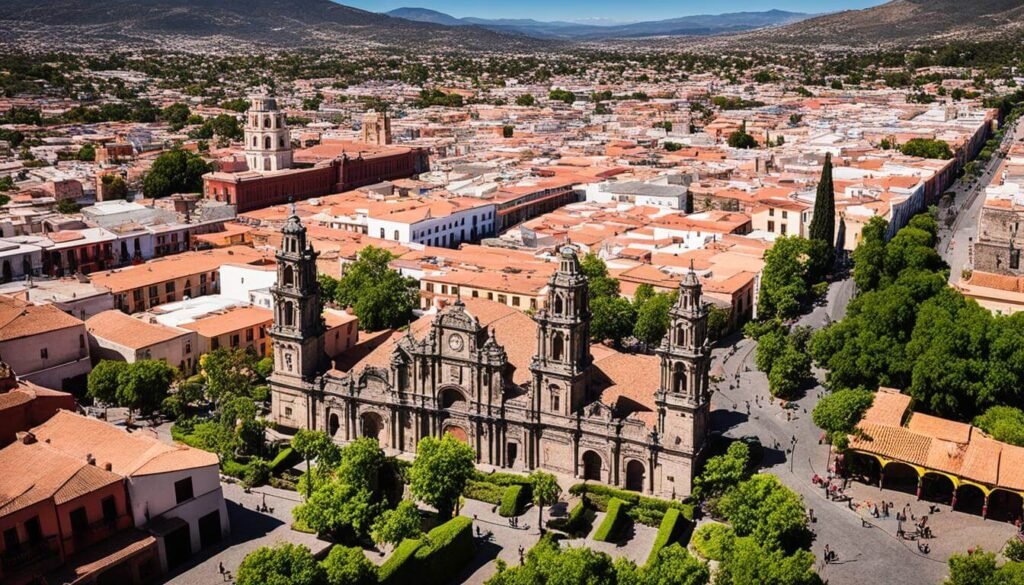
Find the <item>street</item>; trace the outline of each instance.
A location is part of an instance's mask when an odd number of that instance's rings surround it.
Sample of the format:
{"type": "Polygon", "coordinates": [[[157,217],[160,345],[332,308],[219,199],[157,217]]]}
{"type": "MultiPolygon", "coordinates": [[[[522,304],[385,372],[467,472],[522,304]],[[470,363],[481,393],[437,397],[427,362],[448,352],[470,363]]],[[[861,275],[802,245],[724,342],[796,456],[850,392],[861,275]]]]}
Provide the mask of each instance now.
{"type": "MultiPolygon", "coordinates": [[[[977,235],[978,222],[985,199],[984,192],[1000,167],[1004,159],[997,153],[987,164],[983,172],[975,182],[967,184],[959,180],[952,191],[955,195],[951,210],[955,211],[955,220],[951,228],[947,229],[943,221],[945,211],[940,213],[940,225],[938,249],[942,257],[950,267],[950,283],[955,284],[960,281],[963,270],[971,267],[970,249],[972,241],[977,235]]],[[[1024,125],[1018,124],[1004,135],[1003,148],[1024,138],[1024,125]]]]}

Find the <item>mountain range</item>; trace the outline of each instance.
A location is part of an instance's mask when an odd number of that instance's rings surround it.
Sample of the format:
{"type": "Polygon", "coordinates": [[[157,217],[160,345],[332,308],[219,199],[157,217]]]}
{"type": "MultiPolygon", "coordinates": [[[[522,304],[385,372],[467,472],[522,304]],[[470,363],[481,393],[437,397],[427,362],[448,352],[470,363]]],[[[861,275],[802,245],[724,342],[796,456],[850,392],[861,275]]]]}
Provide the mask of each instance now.
{"type": "Polygon", "coordinates": [[[531,19],[487,19],[471,17],[457,18],[441,12],[424,8],[406,7],[396,9],[385,13],[391,16],[419,22],[453,26],[476,26],[498,32],[518,34],[541,39],[574,40],[594,40],[659,36],[704,36],[745,31],[788,24],[808,18],[807,14],[775,10],[759,12],[742,12],[713,15],[696,15],[662,20],[613,25],[592,25],[561,21],[539,21],[531,19]]]}
{"type": "Polygon", "coordinates": [[[577,43],[613,42],[645,49],[661,46],[720,48],[788,45],[809,48],[862,48],[880,45],[918,45],[958,39],[973,40],[1024,33],[1024,0],[894,0],[876,7],[811,17],[779,10],[684,17],[665,20],[605,26],[567,22],[544,22],[527,19],[492,20],[454,17],[435,11],[407,8],[384,14],[355,9],[329,0],[69,0],[0,0],[0,44],[38,50],[132,46],[204,49],[211,46],[227,51],[248,51],[262,48],[341,47],[389,46],[408,50],[525,51],[570,48],[577,43]]]}

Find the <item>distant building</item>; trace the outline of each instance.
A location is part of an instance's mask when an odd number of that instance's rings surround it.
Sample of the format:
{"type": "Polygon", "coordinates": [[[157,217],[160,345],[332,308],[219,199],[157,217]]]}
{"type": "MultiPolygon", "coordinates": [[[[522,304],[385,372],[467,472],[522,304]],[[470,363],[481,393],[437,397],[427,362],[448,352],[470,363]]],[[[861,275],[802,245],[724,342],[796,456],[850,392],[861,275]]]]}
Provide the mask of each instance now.
{"type": "Polygon", "coordinates": [[[168,326],[127,315],[117,310],[109,310],[92,317],[85,323],[89,334],[91,353],[95,360],[105,359],[134,363],[141,360],[157,359],[177,368],[185,374],[193,374],[198,363],[198,344],[195,332],[168,326]]]}
{"type": "Polygon", "coordinates": [[[277,106],[276,98],[265,96],[251,98],[250,107],[246,114],[246,121],[244,129],[245,153],[249,171],[270,172],[292,168],[292,152],[290,136],[285,115],[277,106]]]}
{"type": "Polygon", "coordinates": [[[17,433],[26,431],[45,422],[60,409],[77,410],[77,404],[73,395],[37,385],[30,382],[17,380],[13,371],[7,364],[0,362],[0,448],[14,441],[17,433]]]}
{"type": "Polygon", "coordinates": [[[361,138],[363,142],[378,146],[388,145],[392,143],[391,122],[389,114],[386,112],[370,112],[364,115],[362,119],[362,131],[361,138]]]}
{"type": "Polygon", "coordinates": [[[0,359],[6,362],[20,378],[50,388],[63,388],[77,378],[84,377],[91,369],[90,355],[85,326],[82,321],[49,304],[37,305],[13,297],[0,295],[0,359]]]}

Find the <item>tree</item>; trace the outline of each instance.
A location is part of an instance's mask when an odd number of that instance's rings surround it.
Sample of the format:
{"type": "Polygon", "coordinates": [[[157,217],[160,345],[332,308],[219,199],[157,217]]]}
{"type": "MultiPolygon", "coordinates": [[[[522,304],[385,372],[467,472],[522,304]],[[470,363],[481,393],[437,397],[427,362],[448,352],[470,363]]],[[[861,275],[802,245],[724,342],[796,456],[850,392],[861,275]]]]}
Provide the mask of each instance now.
{"type": "Polygon", "coordinates": [[[533,95],[529,94],[524,94],[517,97],[515,101],[516,105],[526,107],[531,107],[535,105],[536,101],[533,95]]]}
{"type": "Polygon", "coordinates": [[[410,489],[418,499],[436,508],[442,521],[451,518],[454,507],[467,482],[474,472],[475,454],[472,448],[447,433],[443,438],[425,437],[418,442],[417,455],[410,471],[410,489]]]}
{"type": "MultiPolygon", "coordinates": [[[[679,543],[674,543],[661,549],[654,561],[642,569],[640,583],[644,585],[707,585],[710,581],[710,572],[707,565],[694,557],[683,547],[679,543]]],[[[620,585],[627,584],[620,578],[620,585]]]]}
{"type": "Polygon", "coordinates": [[[935,159],[948,160],[953,158],[953,153],[948,143],[942,140],[919,138],[915,138],[910,140],[901,146],[900,150],[904,155],[924,158],[935,159]]]}
{"type": "Polygon", "coordinates": [[[224,114],[220,114],[207,122],[214,135],[226,140],[240,140],[243,136],[243,130],[241,125],[235,116],[224,114]]]}
{"type": "Polygon", "coordinates": [[[694,496],[705,499],[717,497],[724,493],[729,488],[738,484],[749,477],[750,457],[748,445],[742,441],[734,441],[729,446],[725,454],[711,457],[707,460],[701,473],[694,481],[694,496]]]}
{"type": "Polygon", "coordinates": [[[127,362],[108,360],[101,360],[91,371],[87,378],[87,396],[106,404],[117,404],[118,381],[119,377],[129,366],[127,362]]]}
{"type": "Polygon", "coordinates": [[[843,447],[846,442],[846,437],[854,431],[855,427],[874,400],[874,393],[870,391],[861,389],[845,389],[835,391],[822,398],[815,407],[812,413],[812,419],[815,425],[828,433],[833,444],[843,447]]]}
{"type": "Polygon", "coordinates": [[[981,549],[976,549],[964,554],[954,554],[948,559],[949,577],[944,581],[944,585],[996,585],[997,564],[995,554],[981,549]]]}
{"type": "Polygon", "coordinates": [[[863,229],[861,240],[853,252],[853,277],[858,289],[865,292],[876,289],[879,285],[884,272],[885,248],[886,244],[885,240],[888,227],[888,221],[878,215],[870,219],[863,229]]]}
{"type": "Polygon", "coordinates": [[[788,556],[784,551],[759,544],[753,537],[735,538],[734,543],[716,577],[715,583],[721,585],[821,585],[821,579],[813,570],[815,559],[813,554],[805,550],[798,550],[788,556]]]}
{"type": "Polygon", "coordinates": [[[81,147],[76,155],[77,160],[82,161],[86,161],[90,162],[95,160],[96,153],[94,144],[86,144],[81,147]]]}
{"type": "Polygon", "coordinates": [[[804,382],[810,377],[811,358],[806,352],[797,348],[791,343],[787,343],[785,349],[774,362],[769,373],[769,390],[774,397],[785,399],[795,399],[804,382]]]}
{"type": "Polygon", "coordinates": [[[262,547],[247,555],[239,567],[236,581],[237,585],[326,585],[326,573],[306,546],[283,543],[272,547],[262,547]]]}
{"type": "Polygon", "coordinates": [[[634,298],[634,307],[638,307],[636,311],[636,321],[632,333],[639,340],[648,346],[654,346],[661,342],[668,330],[671,321],[669,313],[673,303],[672,295],[665,293],[660,293],[653,296],[644,302],[638,304],[636,294],[634,298]]]}
{"type": "Polygon", "coordinates": [[[404,277],[390,268],[389,263],[395,258],[388,250],[368,245],[359,252],[357,260],[346,266],[345,271],[335,290],[335,299],[340,305],[353,308],[363,330],[374,331],[389,327],[398,327],[407,324],[419,298],[415,281],[404,277]]]}
{"type": "Polygon", "coordinates": [[[502,129],[502,134],[503,138],[512,138],[514,135],[515,126],[511,125],[504,125],[502,129]]]}
{"type": "Polygon", "coordinates": [[[57,212],[65,215],[78,213],[82,207],[73,199],[61,199],[57,201],[55,208],[57,212]]]}
{"type": "Polygon", "coordinates": [[[554,505],[558,500],[561,490],[557,479],[554,475],[538,470],[534,470],[529,476],[532,486],[533,502],[538,510],[538,527],[543,531],[543,507],[554,505]]]}
{"type": "Polygon", "coordinates": [[[422,522],[418,508],[412,500],[402,500],[395,509],[389,510],[380,515],[373,524],[371,533],[374,541],[379,544],[388,544],[396,546],[406,539],[418,538],[422,533],[422,522]]]}
{"type": "Polygon", "coordinates": [[[148,198],[161,198],[177,193],[201,192],[202,188],[202,175],[210,171],[211,167],[199,155],[179,149],[174,149],[158,156],[143,181],[143,195],[148,198]]]}
{"type": "Polygon", "coordinates": [[[316,486],[312,476],[314,472],[310,461],[316,460],[319,468],[325,471],[335,468],[341,460],[341,451],[326,432],[306,429],[299,429],[291,441],[291,447],[305,459],[307,471],[305,490],[305,495],[307,499],[311,496],[311,491],[316,486]]]}
{"type": "MultiPolygon", "coordinates": [[[[1019,446],[1024,447],[1024,413],[1021,409],[1009,406],[993,406],[974,419],[973,424],[987,433],[997,440],[1019,446]]],[[[1014,560],[1024,561],[1024,558],[1014,560]]]]}
{"type": "Polygon", "coordinates": [[[141,360],[122,370],[118,377],[117,401],[122,406],[128,407],[132,411],[138,411],[145,415],[156,411],[168,394],[170,386],[177,373],[175,369],[161,360],[141,360]]]}
{"type": "Polygon", "coordinates": [[[561,101],[570,105],[574,103],[576,99],[576,97],[574,93],[570,91],[561,89],[552,89],[549,93],[548,100],[557,101],[561,101]]]}
{"type": "Polygon", "coordinates": [[[379,501],[375,501],[374,494],[368,489],[344,483],[334,477],[325,482],[318,483],[304,502],[293,509],[293,517],[319,534],[328,535],[339,540],[348,540],[352,538],[362,538],[368,535],[373,522],[384,510],[379,501]]]}
{"type": "Polygon", "coordinates": [[[591,338],[595,341],[600,342],[611,340],[615,347],[620,347],[623,339],[632,333],[636,319],[633,305],[626,299],[616,296],[601,296],[591,301],[591,319],[590,328],[591,338]]]}
{"type": "Polygon", "coordinates": [[[191,112],[187,104],[178,102],[166,107],[161,111],[161,118],[174,130],[179,130],[185,126],[191,114],[191,112]]]}
{"type": "Polygon", "coordinates": [[[257,357],[255,353],[249,350],[240,348],[219,348],[202,356],[200,360],[200,365],[206,384],[206,394],[208,399],[216,405],[227,398],[233,396],[250,397],[255,386],[261,379],[257,370],[257,357]]]}
{"type": "Polygon", "coordinates": [[[120,174],[104,174],[101,179],[106,194],[109,199],[128,199],[129,192],[127,183],[120,174]]]}
{"type": "Polygon", "coordinates": [[[347,547],[334,545],[322,563],[326,578],[326,585],[377,585],[377,571],[376,567],[366,556],[360,547],[347,547]]]}
{"type": "Polygon", "coordinates": [[[755,138],[746,132],[746,124],[745,120],[742,124],[740,129],[730,134],[727,140],[728,145],[733,148],[742,149],[751,149],[757,147],[757,142],[755,138]]]}
{"type": "Polygon", "coordinates": [[[825,159],[820,180],[818,184],[812,220],[809,229],[809,239],[825,242],[828,248],[830,258],[834,252],[835,238],[835,200],[834,185],[832,175],[832,164],[831,153],[827,153],[825,159]]]}
{"type": "Polygon", "coordinates": [[[811,536],[807,527],[806,513],[800,496],[782,484],[776,476],[765,474],[757,474],[733,487],[729,488],[717,503],[716,510],[731,523],[738,536],[752,536],[757,543],[767,549],[777,549],[789,552],[808,546],[811,536]]]}
{"type": "Polygon", "coordinates": [[[762,279],[759,306],[759,318],[766,319],[776,318],[789,319],[798,315],[802,306],[811,298],[812,285],[822,280],[824,273],[823,265],[827,264],[827,248],[823,242],[814,242],[798,236],[784,236],[777,239],[771,249],[766,253],[762,279]]]}

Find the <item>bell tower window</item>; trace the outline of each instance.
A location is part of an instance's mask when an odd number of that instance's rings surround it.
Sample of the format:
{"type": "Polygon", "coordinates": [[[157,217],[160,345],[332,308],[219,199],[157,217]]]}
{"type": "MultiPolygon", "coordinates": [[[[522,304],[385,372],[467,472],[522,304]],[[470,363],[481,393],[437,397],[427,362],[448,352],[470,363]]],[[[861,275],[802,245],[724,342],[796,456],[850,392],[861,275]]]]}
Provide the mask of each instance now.
{"type": "Polygon", "coordinates": [[[552,341],[552,352],[551,350],[552,359],[556,361],[562,361],[564,350],[564,343],[561,332],[554,334],[552,341]]]}
{"type": "Polygon", "coordinates": [[[292,266],[285,266],[283,273],[283,284],[286,286],[294,286],[294,271],[292,266]]]}
{"type": "Polygon", "coordinates": [[[290,301],[284,302],[284,307],[282,313],[283,320],[286,327],[292,327],[294,324],[294,304],[290,301]]]}

